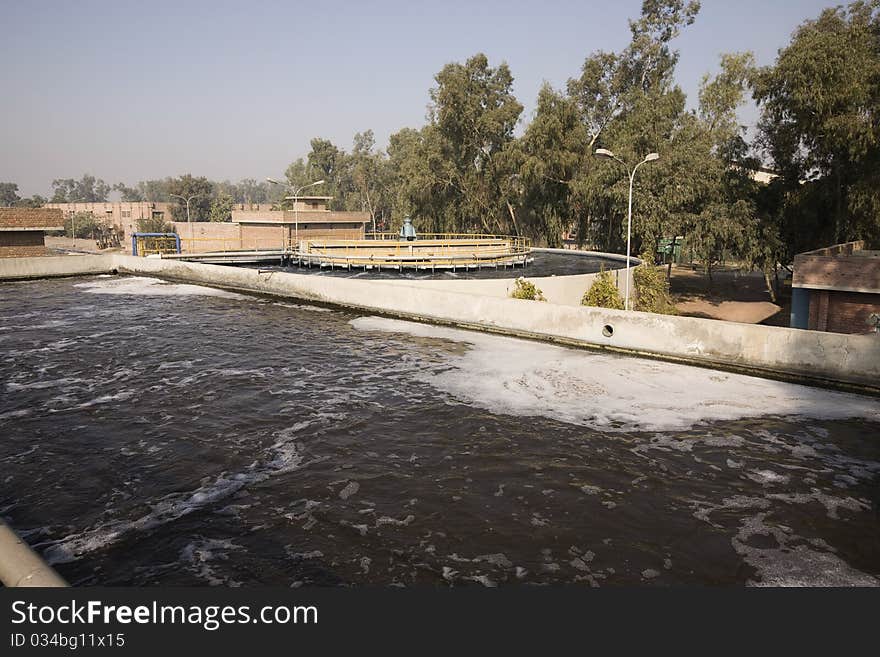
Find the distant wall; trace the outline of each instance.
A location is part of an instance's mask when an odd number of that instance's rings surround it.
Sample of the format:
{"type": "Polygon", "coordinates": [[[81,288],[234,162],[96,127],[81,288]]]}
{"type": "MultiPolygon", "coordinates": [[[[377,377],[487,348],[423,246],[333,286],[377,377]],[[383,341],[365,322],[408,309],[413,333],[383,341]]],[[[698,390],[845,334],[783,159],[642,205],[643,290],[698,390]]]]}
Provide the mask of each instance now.
{"type": "Polygon", "coordinates": [[[173,222],[173,228],[181,240],[181,248],[184,253],[196,253],[229,250],[236,250],[241,248],[241,225],[225,222],[173,222]]]}

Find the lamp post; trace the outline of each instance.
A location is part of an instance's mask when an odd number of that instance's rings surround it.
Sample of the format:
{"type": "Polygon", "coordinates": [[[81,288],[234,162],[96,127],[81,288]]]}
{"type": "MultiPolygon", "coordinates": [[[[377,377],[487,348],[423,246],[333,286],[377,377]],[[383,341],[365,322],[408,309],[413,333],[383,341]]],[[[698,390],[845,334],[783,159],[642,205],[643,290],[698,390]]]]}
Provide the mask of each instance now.
{"type": "MultiPolygon", "coordinates": [[[[297,251],[299,250],[298,241],[298,202],[299,194],[305,189],[322,184],[326,181],[322,179],[293,189],[294,191],[292,196],[284,197],[284,200],[294,200],[295,226],[295,239],[297,251]]],[[[266,178],[267,182],[278,185],[285,185],[290,189],[290,185],[271,178],[266,178]]]]}
{"type": "Polygon", "coordinates": [[[628,210],[627,233],[627,243],[626,266],[627,273],[625,291],[625,309],[629,310],[629,302],[630,280],[631,275],[630,266],[632,208],[633,186],[636,170],[643,164],[658,160],[660,156],[655,152],[650,153],[630,170],[629,166],[622,160],[615,156],[613,152],[606,149],[600,148],[595,151],[596,156],[602,158],[612,159],[623,165],[629,174],[629,189],[628,210]]]}
{"type": "Polygon", "coordinates": [[[190,201],[195,198],[201,196],[201,194],[195,194],[189,197],[185,197],[181,195],[173,194],[169,194],[170,197],[175,197],[185,201],[186,205],[187,219],[187,223],[191,223],[190,212],[190,201]]]}

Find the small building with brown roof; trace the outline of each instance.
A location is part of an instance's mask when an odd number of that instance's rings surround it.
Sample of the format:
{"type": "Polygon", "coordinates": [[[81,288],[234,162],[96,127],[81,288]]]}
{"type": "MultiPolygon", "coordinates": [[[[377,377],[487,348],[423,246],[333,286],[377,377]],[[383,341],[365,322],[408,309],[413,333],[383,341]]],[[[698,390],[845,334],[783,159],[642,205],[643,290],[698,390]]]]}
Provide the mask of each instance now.
{"type": "Polygon", "coordinates": [[[43,256],[48,255],[48,251],[45,245],[45,231],[54,230],[64,230],[64,223],[61,209],[39,208],[0,208],[0,257],[20,257],[43,256]]]}
{"type": "Polygon", "coordinates": [[[794,257],[794,271],[792,279],[792,296],[791,327],[796,328],[843,333],[871,333],[877,331],[880,324],[880,251],[865,250],[863,242],[857,241],[799,254],[794,257]]]}
{"type": "Polygon", "coordinates": [[[368,212],[329,211],[328,205],[332,197],[324,196],[298,197],[294,210],[247,209],[232,209],[231,222],[174,222],[173,226],[181,241],[181,248],[184,253],[241,250],[258,250],[291,248],[300,241],[314,239],[364,239],[371,217],[368,212]]]}

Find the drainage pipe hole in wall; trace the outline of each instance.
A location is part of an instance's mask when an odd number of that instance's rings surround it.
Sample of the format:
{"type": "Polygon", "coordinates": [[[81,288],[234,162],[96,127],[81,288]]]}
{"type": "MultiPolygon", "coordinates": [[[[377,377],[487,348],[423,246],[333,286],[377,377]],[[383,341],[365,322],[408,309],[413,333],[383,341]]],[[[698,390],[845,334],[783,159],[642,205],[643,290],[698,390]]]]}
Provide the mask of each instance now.
{"type": "Polygon", "coordinates": [[[608,324],[605,324],[602,330],[602,333],[604,337],[609,338],[613,336],[614,330],[612,326],[608,324]]]}

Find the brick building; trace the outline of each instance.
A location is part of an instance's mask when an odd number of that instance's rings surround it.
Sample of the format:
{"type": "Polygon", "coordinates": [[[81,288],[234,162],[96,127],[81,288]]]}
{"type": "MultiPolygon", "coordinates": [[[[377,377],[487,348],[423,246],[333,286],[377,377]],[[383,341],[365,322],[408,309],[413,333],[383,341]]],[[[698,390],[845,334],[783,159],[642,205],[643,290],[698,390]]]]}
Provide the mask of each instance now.
{"type": "Polygon", "coordinates": [[[97,221],[109,227],[114,227],[124,234],[124,244],[129,241],[132,233],[138,231],[138,222],[145,219],[155,219],[161,221],[171,221],[171,207],[176,203],[160,202],[102,202],[88,203],[84,202],[66,203],[48,203],[44,207],[48,208],[59,209],[65,218],[78,213],[85,213],[93,215],[97,221]]]}
{"type": "Polygon", "coordinates": [[[843,333],[870,333],[877,330],[872,315],[880,315],[880,251],[865,250],[863,241],[842,244],[796,255],[794,259],[794,272],[792,280],[792,294],[791,327],[798,328],[843,333]]]}
{"type": "Polygon", "coordinates": [[[320,238],[345,239],[363,239],[371,219],[368,212],[339,212],[326,209],[332,197],[314,197],[299,197],[295,210],[246,209],[232,209],[232,222],[173,222],[174,230],[180,236],[182,251],[188,253],[219,251],[273,249],[291,248],[297,241],[320,238]]]}
{"type": "Polygon", "coordinates": [[[62,211],[57,209],[37,208],[0,208],[0,257],[20,257],[43,256],[49,254],[45,245],[45,230],[64,230],[62,211]]]}

